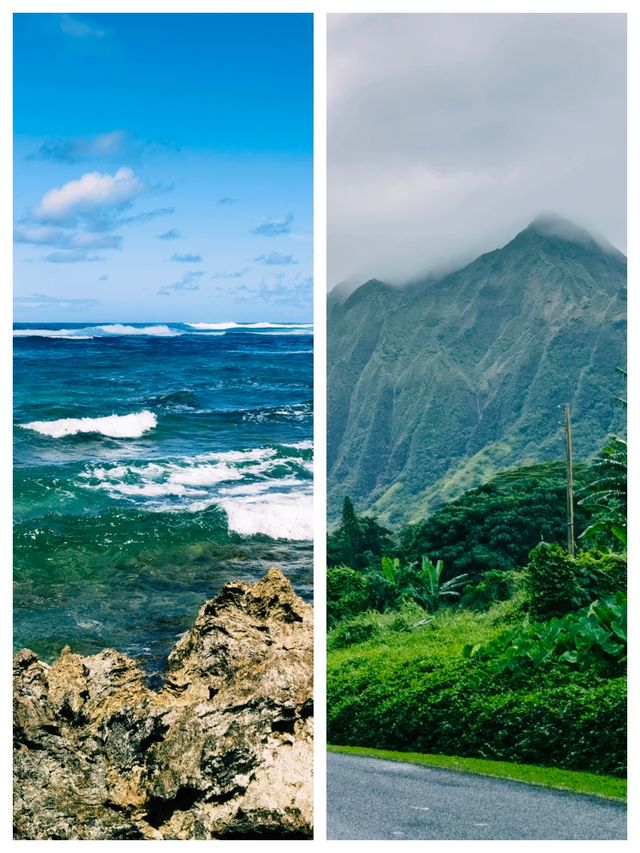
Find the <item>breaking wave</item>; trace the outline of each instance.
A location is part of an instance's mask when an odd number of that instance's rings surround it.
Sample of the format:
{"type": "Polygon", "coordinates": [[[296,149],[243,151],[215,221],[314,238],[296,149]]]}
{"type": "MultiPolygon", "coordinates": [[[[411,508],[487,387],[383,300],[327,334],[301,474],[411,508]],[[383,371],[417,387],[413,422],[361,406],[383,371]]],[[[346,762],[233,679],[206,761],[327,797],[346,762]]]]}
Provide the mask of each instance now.
{"type": "Polygon", "coordinates": [[[95,433],[114,438],[137,438],[157,426],[156,414],[146,410],[140,412],[127,415],[114,415],[96,418],[65,418],[49,421],[36,421],[19,425],[25,429],[33,430],[41,434],[55,438],[74,435],[81,433],[95,433]]]}

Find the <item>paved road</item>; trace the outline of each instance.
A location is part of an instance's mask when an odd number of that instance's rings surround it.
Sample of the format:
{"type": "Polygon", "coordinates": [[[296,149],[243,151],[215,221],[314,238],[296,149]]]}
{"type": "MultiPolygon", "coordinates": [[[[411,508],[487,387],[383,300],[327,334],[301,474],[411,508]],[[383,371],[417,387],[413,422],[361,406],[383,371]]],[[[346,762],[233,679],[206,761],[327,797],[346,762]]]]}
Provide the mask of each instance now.
{"type": "Polygon", "coordinates": [[[543,839],[547,840],[626,839],[626,805],[595,797],[575,794],[489,777],[371,758],[328,753],[328,816],[327,831],[329,839],[407,839],[490,840],[543,839]]]}

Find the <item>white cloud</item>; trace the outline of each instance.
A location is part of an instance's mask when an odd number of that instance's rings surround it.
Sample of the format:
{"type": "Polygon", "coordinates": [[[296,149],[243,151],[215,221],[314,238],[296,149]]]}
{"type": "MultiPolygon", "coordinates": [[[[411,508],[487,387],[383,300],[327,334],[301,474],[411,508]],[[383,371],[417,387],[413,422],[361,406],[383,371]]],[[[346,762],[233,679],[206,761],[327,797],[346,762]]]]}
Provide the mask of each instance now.
{"type": "Polygon", "coordinates": [[[32,225],[24,223],[17,223],[14,228],[14,242],[35,245],[50,246],[62,249],[117,249],[121,247],[122,239],[119,235],[88,231],[82,231],[75,233],[63,228],[49,225],[32,225]]]}
{"type": "Polygon", "coordinates": [[[87,262],[93,262],[101,260],[100,256],[94,255],[90,255],[86,252],[82,250],[76,250],[67,252],[61,251],[56,251],[44,257],[45,262],[60,264],[67,263],[71,264],[87,262]]]}
{"type": "Polygon", "coordinates": [[[88,37],[97,38],[102,38],[108,34],[107,30],[98,27],[92,23],[80,20],[73,16],[66,14],[60,15],[60,28],[65,34],[73,36],[75,38],[84,38],[88,37]]]}
{"type": "Polygon", "coordinates": [[[79,217],[98,218],[106,212],[125,207],[145,189],[145,185],[130,168],[122,167],[113,175],[96,172],[87,172],[79,178],[46,192],[33,211],[34,218],[40,222],[71,222],[79,217]]]}
{"type": "Polygon", "coordinates": [[[14,305],[17,310],[23,309],[32,310],[79,310],[92,308],[100,304],[101,300],[96,299],[64,298],[55,297],[44,294],[32,294],[31,296],[19,297],[14,297],[14,305]]]}
{"type": "Polygon", "coordinates": [[[37,245],[60,245],[61,241],[66,240],[66,234],[62,229],[51,226],[43,226],[39,225],[33,226],[21,223],[17,223],[14,228],[14,242],[19,243],[27,243],[37,245]]]}

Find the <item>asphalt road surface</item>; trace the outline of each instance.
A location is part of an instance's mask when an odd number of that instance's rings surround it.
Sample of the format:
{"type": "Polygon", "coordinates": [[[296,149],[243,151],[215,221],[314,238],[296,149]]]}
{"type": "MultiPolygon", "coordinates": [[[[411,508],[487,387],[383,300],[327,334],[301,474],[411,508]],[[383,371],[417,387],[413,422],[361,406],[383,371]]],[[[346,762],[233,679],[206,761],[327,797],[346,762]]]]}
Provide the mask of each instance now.
{"type": "Polygon", "coordinates": [[[507,840],[539,839],[552,840],[626,839],[626,805],[597,797],[570,793],[496,778],[366,757],[328,753],[328,796],[327,835],[332,840],[344,839],[507,840]]]}

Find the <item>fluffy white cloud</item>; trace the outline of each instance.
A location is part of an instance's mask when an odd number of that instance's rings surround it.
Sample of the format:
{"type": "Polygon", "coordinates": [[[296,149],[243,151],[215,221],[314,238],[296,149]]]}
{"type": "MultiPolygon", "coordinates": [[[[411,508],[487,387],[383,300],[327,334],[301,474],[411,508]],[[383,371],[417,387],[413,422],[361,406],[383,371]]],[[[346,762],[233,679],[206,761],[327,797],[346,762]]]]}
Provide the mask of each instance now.
{"type": "Polygon", "coordinates": [[[87,172],[79,178],[46,192],[33,211],[34,218],[40,222],[56,222],[61,223],[75,221],[78,217],[99,218],[106,213],[125,207],[145,189],[145,185],[130,168],[122,167],[113,175],[96,172],[87,172]]]}

